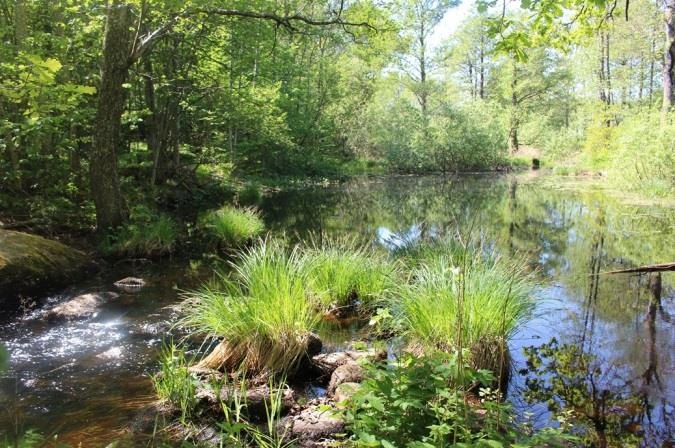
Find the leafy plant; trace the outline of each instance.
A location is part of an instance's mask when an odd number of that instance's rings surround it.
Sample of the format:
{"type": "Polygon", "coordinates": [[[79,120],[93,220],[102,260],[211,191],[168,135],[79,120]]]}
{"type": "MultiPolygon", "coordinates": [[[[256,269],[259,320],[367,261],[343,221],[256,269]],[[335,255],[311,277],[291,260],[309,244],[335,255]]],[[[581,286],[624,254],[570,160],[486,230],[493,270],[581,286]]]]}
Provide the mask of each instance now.
{"type": "Polygon", "coordinates": [[[497,396],[488,389],[483,389],[479,397],[467,391],[476,383],[486,385],[493,381],[491,372],[473,370],[463,363],[456,353],[436,352],[428,356],[416,357],[407,354],[393,362],[375,364],[366,362],[364,366],[366,379],[352,397],[345,403],[347,407],[343,414],[349,429],[353,434],[351,441],[358,447],[395,447],[428,448],[454,446],[516,447],[531,446],[561,446],[564,440],[569,439],[556,430],[548,430],[531,435],[514,423],[510,404],[499,401],[497,396]]]}
{"type": "Polygon", "coordinates": [[[142,206],[136,208],[131,215],[131,221],[121,227],[114,233],[107,236],[100,246],[102,252],[115,255],[138,256],[159,256],[171,253],[175,250],[178,238],[178,230],[176,222],[166,214],[157,214],[142,206]]]}

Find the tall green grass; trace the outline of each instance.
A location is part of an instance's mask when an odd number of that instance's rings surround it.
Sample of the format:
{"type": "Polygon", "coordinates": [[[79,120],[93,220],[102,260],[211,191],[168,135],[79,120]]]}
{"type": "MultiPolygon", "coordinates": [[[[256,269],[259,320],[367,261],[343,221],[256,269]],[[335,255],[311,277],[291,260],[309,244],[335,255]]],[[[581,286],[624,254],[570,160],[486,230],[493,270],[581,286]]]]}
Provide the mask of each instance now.
{"type": "Polygon", "coordinates": [[[369,246],[357,243],[353,238],[340,238],[332,239],[322,238],[320,242],[316,238],[304,252],[307,275],[307,283],[313,299],[317,301],[321,308],[335,307],[340,308],[353,307],[358,303],[363,307],[367,307],[383,299],[387,292],[394,286],[397,275],[396,265],[382,253],[369,246]]]}
{"type": "Polygon", "coordinates": [[[298,250],[287,251],[281,243],[270,240],[264,240],[255,246],[243,252],[239,263],[234,265],[234,279],[223,278],[218,287],[206,287],[197,292],[190,294],[184,308],[186,313],[184,323],[201,332],[223,339],[223,364],[226,368],[244,370],[252,373],[267,370],[272,372],[293,373],[306,353],[312,332],[317,329],[319,318],[312,304],[307,300],[306,277],[303,267],[303,258],[298,250]]]}
{"type": "Polygon", "coordinates": [[[159,398],[168,401],[179,409],[181,414],[180,421],[185,422],[191,417],[197,401],[195,396],[198,382],[196,378],[189,372],[188,363],[183,352],[174,345],[170,344],[163,348],[159,358],[160,366],[160,371],[152,379],[155,390],[159,398]]]}
{"type": "Polygon", "coordinates": [[[533,297],[535,282],[523,262],[503,259],[492,253],[485,253],[480,247],[463,251],[441,244],[435,249],[421,250],[414,259],[418,263],[411,271],[411,281],[400,289],[400,305],[405,330],[410,340],[426,349],[457,350],[468,348],[471,354],[470,362],[473,368],[493,370],[497,375],[503,367],[507,342],[522,324],[530,318],[534,309],[533,297]],[[443,247],[449,248],[443,253],[443,247]]]}
{"type": "Polygon", "coordinates": [[[140,220],[135,220],[123,226],[115,233],[111,235],[101,244],[100,248],[103,253],[114,255],[139,256],[159,256],[171,253],[175,250],[179,233],[177,224],[172,218],[163,214],[140,220]]]}
{"type": "Polygon", "coordinates": [[[238,247],[250,241],[261,234],[265,229],[264,223],[261,218],[258,211],[253,208],[237,208],[227,205],[219,209],[209,212],[202,218],[200,223],[206,234],[220,244],[231,247],[238,247]]]}

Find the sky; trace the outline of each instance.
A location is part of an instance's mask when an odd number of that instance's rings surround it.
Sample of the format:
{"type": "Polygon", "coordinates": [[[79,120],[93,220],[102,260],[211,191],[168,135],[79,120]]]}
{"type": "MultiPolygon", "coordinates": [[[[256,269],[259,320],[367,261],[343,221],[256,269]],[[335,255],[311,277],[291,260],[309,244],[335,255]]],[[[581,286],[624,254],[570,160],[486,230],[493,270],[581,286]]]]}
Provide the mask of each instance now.
{"type": "Polygon", "coordinates": [[[474,0],[466,0],[461,2],[459,6],[449,9],[430,38],[430,44],[432,48],[438,47],[441,43],[444,40],[452,34],[459,26],[474,10],[476,6],[474,0]]]}

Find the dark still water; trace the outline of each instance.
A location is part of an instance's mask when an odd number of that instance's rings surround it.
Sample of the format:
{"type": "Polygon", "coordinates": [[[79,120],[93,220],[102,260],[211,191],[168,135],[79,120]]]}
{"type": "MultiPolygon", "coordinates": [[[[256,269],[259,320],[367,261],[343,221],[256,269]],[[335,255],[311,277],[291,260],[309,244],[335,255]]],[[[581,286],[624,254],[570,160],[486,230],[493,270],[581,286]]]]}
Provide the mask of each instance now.
{"type": "MultiPolygon", "coordinates": [[[[471,176],[455,178],[423,177],[398,177],[352,181],[339,185],[291,189],[264,197],[257,202],[271,231],[297,238],[312,233],[355,234],[386,247],[407,244],[425,236],[452,234],[459,229],[472,229],[473,234],[505,255],[523,255],[541,276],[538,317],[522,328],[511,344],[516,370],[526,367],[523,347],[547,343],[553,338],[580,348],[581,356],[588,357],[588,372],[575,372],[576,385],[587,392],[586,402],[599,397],[608,401],[607,412],[624,416],[626,428],[636,434],[636,444],[652,446],[672,441],[675,424],[675,309],[674,272],[651,276],[591,274],[640,265],[675,261],[675,209],[673,204],[632,202],[603,191],[589,180],[524,176],[471,176]],[[660,279],[660,292],[654,287],[660,279]]],[[[154,399],[150,377],[161,342],[169,337],[181,289],[193,288],[199,284],[195,261],[175,259],[153,264],[120,264],[55,296],[42,298],[37,309],[9,322],[0,320],[0,339],[11,353],[10,370],[0,376],[0,440],[32,428],[48,435],[59,434],[59,440],[96,447],[123,436],[142,408],[154,399]],[[72,296],[88,292],[113,290],[112,282],[128,276],[143,277],[150,284],[138,293],[124,293],[116,300],[108,302],[92,320],[53,325],[44,321],[41,310],[72,296]]],[[[522,395],[527,386],[524,375],[514,375],[508,395],[521,414],[542,425],[549,417],[543,405],[528,405],[522,395]]]]}

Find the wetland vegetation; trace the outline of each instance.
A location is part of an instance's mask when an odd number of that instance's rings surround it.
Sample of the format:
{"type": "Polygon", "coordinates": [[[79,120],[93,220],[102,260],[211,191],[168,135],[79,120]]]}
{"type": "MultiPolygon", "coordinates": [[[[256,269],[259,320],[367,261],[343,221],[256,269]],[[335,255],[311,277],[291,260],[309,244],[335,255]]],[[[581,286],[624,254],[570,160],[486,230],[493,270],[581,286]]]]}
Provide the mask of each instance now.
{"type": "Polygon", "coordinates": [[[675,440],[673,279],[671,271],[610,273],[621,269],[675,262],[675,0],[521,0],[188,0],[0,0],[0,331],[0,446],[143,446],[378,447],[671,446],[675,440]]]}

